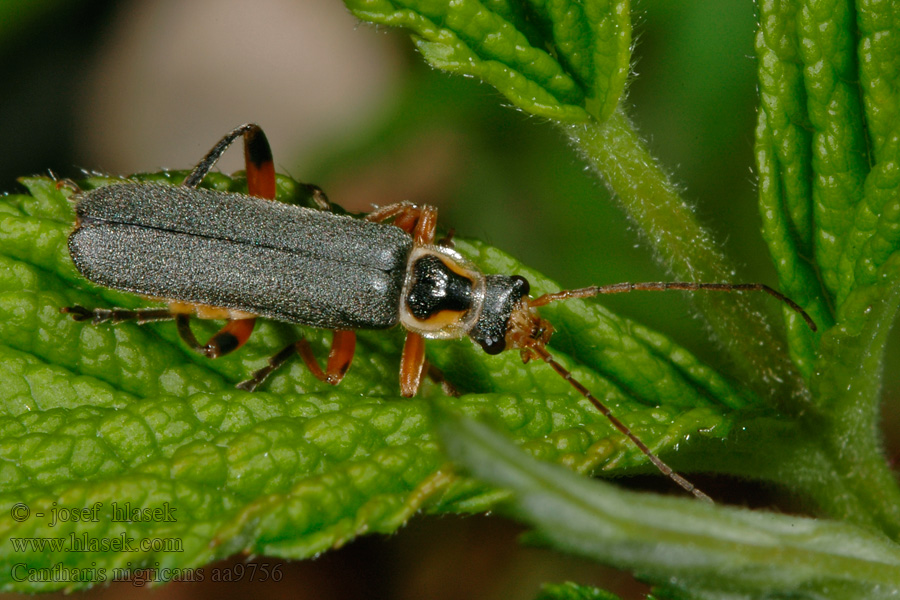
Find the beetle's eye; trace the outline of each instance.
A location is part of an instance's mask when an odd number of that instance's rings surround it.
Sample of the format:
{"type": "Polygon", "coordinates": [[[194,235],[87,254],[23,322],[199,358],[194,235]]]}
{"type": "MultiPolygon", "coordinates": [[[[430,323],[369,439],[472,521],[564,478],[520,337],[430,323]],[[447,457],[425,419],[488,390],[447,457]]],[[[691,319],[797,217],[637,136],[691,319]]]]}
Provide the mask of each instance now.
{"type": "Polygon", "coordinates": [[[482,340],[478,340],[484,351],[490,355],[495,355],[503,352],[506,348],[506,340],[502,337],[489,337],[482,340]]]}
{"type": "Polygon", "coordinates": [[[521,295],[520,297],[529,294],[530,290],[530,284],[526,278],[516,275],[511,277],[512,282],[514,287],[519,291],[521,295]]]}

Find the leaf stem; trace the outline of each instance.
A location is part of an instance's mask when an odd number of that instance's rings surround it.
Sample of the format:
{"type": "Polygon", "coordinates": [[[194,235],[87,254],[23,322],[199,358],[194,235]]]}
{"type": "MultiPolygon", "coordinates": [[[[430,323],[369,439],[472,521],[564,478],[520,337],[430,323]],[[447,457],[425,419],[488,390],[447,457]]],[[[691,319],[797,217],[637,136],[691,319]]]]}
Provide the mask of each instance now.
{"type": "Polygon", "coordinates": [[[672,462],[673,468],[724,473],[739,477],[772,482],[784,487],[808,502],[806,508],[815,514],[881,531],[894,540],[900,539],[900,494],[891,471],[881,453],[879,441],[873,431],[848,437],[845,423],[828,415],[809,416],[792,420],[749,413],[736,419],[728,439],[728,451],[723,451],[720,440],[699,437],[693,444],[686,446],[672,462]]]}
{"type": "MultiPolygon", "coordinates": [[[[693,209],[680,197],[668,176],[649,152],[645,144],[620,107],[606,122],[564,125],[563,129],[584,159],[615,195],[628,216],[651,244],[658,259],[667,265],[675,279],[698,282],[724,282],[733,280],[736,272],[714,242],[710,234],[698,221],[693,209]]],[[[809,407],[809,393],[801,377],[788,357],[786,347],[748,297],[740,295],[696,294],[693,299],[716,337],[723,345],[746,379],[762,397],[766,398],[779,410],[788,414],[799,414],[809,407]]]]}
{"type": "Polygon", "coordinates": [[[774,514],[628,492],[600,482],[586,480],[552,465],[533,460],[481,423],[445,416],[439,426],[448,454],[483,480],[514,490],[516,496],[510,506],[514,515],[536,527],[537,540],[550,542],[557,547],[612,565],[636,570],[641,577],[693,592],[692,597],[743,597],[834,596],[833,589],[853,590],[853,597],[887,597],[900,587],[898,547],[876,533],[843,523],[774,514]]]}

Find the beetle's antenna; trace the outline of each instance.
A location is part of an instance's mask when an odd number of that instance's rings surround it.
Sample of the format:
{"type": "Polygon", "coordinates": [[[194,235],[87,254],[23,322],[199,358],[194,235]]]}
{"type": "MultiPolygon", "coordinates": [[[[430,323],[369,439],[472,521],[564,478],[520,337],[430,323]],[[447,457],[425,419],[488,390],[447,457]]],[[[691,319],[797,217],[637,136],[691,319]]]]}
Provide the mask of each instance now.
{"type": "Polygon", "coordinates": [[[795,302],[780,292],[764,284],[758,283],[743,283],[739,284],[725,283],[665,282],[654,282],[634,283],[627,282],[602,286],[594,286],[545,294],[529,301],[529,305],[533,307],[543,306],[552,302],[576,298],[585,298],[607,294],[627,293],[634,291],[662,291],[673,290],[696,291],[720,291],[729,292],[762,291],[772,296],[785,304],[802,317],[808,326],[813,332],[817,331],[817,325],[807,312],[795,302]]]}
{"type": "Polygon", "coordinates": [[[608,419],[613,426],[630,440],[654,465],[664,475],[672,480],[685,490],[701,500],[712,502],[712,499],[693,484],[675,471],[652,452],[648,446],[638,437],[583,385],[573,377],[571,373],[559,363],[541,346],[532,346],[528,349],[536,354],[556,371],[562,377],[567,381],[580,393],[593,404],[596,409],[608,419]]]}

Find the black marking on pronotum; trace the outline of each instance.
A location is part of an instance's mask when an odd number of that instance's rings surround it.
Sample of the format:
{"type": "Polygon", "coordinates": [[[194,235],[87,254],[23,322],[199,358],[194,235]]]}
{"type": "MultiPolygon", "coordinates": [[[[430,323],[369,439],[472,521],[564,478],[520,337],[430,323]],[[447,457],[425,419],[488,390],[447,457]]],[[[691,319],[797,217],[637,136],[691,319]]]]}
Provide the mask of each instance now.
{"type": "Polygon", "coordinates": [[[442,312],[461,313],[471,309],[473,301],[472,282],[466,277],[453,271],[446,263],[435,255],[431,254],[421,258],[411,265],[411,276],[412,280],[407,297],[407,304],[412,315],[418,320],[425,321],[442,312]]]}
{"type": "Polygon", "coordinates": [[[337,385],[349,368],[355,349],[355,329],[385,329],[401,324],[407,331],[400,371],[401,394],[412,397],[418,391],[425,368],[424,340],[469,337],[491,355],[510,349],[518,349],[524,362],[537,358],[547,363],[600,411],[668,477],[699,498],[709,498],[670,468],[559,363],[546,348],[554,328],[535,310],[549,302],[641,290],[765,291],[784,302],[816,329],[808,315],[792,301],[763,284],[695,283],[629,283],[570,290],[530,298],[528,281],[517,275],[486,275],[444,243],[434,244],[437,212],[433,207],[399,203],[380,208],[360,219],[334,214],[327,198],[316,186],[308,186],[317,210],[275,202],[275,174],[268,142],[260,127],[247,123],[226,134],[177,187],[135,183],[123,183],[76,194],[77,223],[69,239],[70,254],[79,272],[93,281],[109,287],[167,300],[170,307],[133,310],[73,307],[62,308],[77,320],[107,321],[176,319],[181,338],[192,348],[213,359],[241,347],[251,335],[257,315],[336,331],[324,371],[306,341],[302,339],[276,352],[267,364],[238,386],[252,391],[282,364],[297,353],[318,379],[337,385]],[[241,136],[244,140],[249,194],[216,192],[197,187],[227,148],[241,136]],[[197,341],[190,328],[190,316],[228,321],[205,345],[197,341]]]}

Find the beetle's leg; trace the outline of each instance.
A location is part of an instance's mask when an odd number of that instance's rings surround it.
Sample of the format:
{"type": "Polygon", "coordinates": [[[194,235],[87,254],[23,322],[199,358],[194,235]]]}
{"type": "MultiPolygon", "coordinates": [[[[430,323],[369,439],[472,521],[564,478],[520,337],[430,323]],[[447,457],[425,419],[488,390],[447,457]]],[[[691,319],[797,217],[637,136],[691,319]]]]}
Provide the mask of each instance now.
{"type": "Polygon", "coordinates": [[[195,167],[181,184],[187,187],[197,187],[225,152],[237,138],[243,136],[248,185],[248,190],[251,195],[271,199],[275,198],[275,178],[274,165],[271,150],[266,137],[261,128],[257,124],[249,123],[237,127],[222,138],[195,167]]]}
{"type": "Polygon", "coordinates": [[[412,332],[408,332],[406,338],[401,358],[400,373],[400,386],[401,394],[405,397],[412,397],[416,395],[421,384],[425,363],[425,353],[424,338],[419,334],[412,332]]]}
{"type": "Polygon", "coordinates": [[[80,187],[74,180],[69,178],[57,179],[56,174],[51,172],[51,176],[56,182],[56,189],[58,190],[67,189],[74,195],[83,193],[80,187]]]}
{"type": "Polygon", "coordinates": [[[451,228],[444,236],[436,241],[436,245],[447,248],[454,248],[453,238],[455,234],[455,229],[451,228]]]}
{"type": "Polygon", "coordinates": [[[430,363],[426,362],[426,371],[428,376],[432,381],[441,386],[442,390],[446,396],[459,397],[460,393],[453,384],[446,379],[442,371],[430,363]]]}
{"type": "MultiPolygon", "coordinates": [[[[405,202],[386,206],[376,210],[366,216],[367,221],[383,222],[392,218],[394,225],[413,235],[416,245],[429,245],[434,243],[437,221],[437,209],[430,206],[418,206],[405,202]]],[[[425,367],[425,355],[424,338],[417,333],[408,332],[402,354],[400,370],[400,384],[401,394],[405,397],[413,397],[420,387],[425,367]]]]}
{"type": "Polygon", "coordinates": [[[308,342],[304,339],[287,346],[270,358],[267,365],[255,372],[251,378],[238,384],[238,388],[250,391],[255,390],[272,372],[276,370],[296,353],[300,356],[312,374],[318,379],[324,382],[336,385],[341,381],[348,370],[355,352],[356,337],[354,332],[343,330],[335,330],[331,348],[324,373],[319,365],[308,342]]]}
{"type": "MultiPolygon", "coordinates": [[[[250,391],[255,390],[269,375],[280,367],[297,352],[312,374],[321,381],[336,385],[340,382],[349,368],[355,351],[355,332],[339,330],[335,332],[325,371],[321,369],[308,342],[304,339],[287,346],[270,358],[267,365],[254,373],[251,378],[238,384],[238,388],[250,391]]],[[[420,387],[425,368],[424,339],[418,334],[410,332],[407,336],[401,360],[400,383],[402,396],[413,397],[420,387]]],[[[429,365],[428,372],[431,377],[440,384],[447,395],[456,396],[459,394],[452,385],[444,379],[440,371],[429,365]]]]}
{"type": "Polygon", "coordinates": [[[88,309],[78,305],[60,308],[61,313],[70,314],[75,321],[91,321],[94,325],[106,322],[118,323],[126,321],[135,321],[139,324],[155,321],[174,319],[176,314],[165,308],[148,308],[131,310],[127,309],[108,309],[102,308],[88,309]]]}
{"type": "Polygon", "coordinates": [[[176,325],[180,336],[193,350],[210,358],[217,358],[238,349],[249,339],[255,324],[255,318],[229,320],[217,333],[213,335],[205,345],[199,343],[190,328],[190,315],[184,313],[175,315],[176,325]]]}
{"type": "MultiPolygon", "coordinates": [[[[402,213],[406,213],[417,210],[416,206],[409,202],[401,202],[380,207],[373,211],[365,215],[365,219],[374,222],[381,223],[392,218],[396,217],[402,213]]],[[[410,232],[412,229],[400,227],[410,232]]]]}
{"type": "Polygon", "coordinates": [[[340,330],[334,330],[332,344],[327,361],[325,371],[323,372],[316,359],[308,342],[304,339],[299,340],[295,345],[297,351],[312,374],[318,379],[329,384],[336,385],[342,380],[350,366],[355,352],[356,338],[354,331],[340,330]]]}
{"type": "Polygon", "coordinates": [[[333,206],[324,191],[319,187],[313,184],[302,184],[311,194],[312,200],[316,205],[317,209],[330,212],[333,211],[333,206]]]}
{"type": "MultiPolygon", "coordinates": [[[[244,153],[248,192],[252,196],[268,199],[276,199],[276,182],[273,158],[270,146],[264,133],[258,125],[250,123],[239,126],[222,138],[196,166],[182,184],[188,187],[197,187],[228,148],[242,135],[244,140],[244,153]]],[[[318,186],[311,184],[300,184],[306,187],[317,209],[331,211],[333,206],[324,192],[318,186]]]]}
{"type": "Polygon", "coordinates": [[[421,210],[413,235],[416,244],[433,244],[436,232],[437,222],[437,209],[430,206],[423,206],[421,210]]]}
{"type": "Polygon", "coordinates": [[[393,218],[393,224],[414,236],[416,244],[434,244],[437,221],[437,209],[431,206],[418,206],[407,202],[403,202],[382,207],[366,215],[365,219],[375,222],[383,222],[393,218]]]}
{"type": "Polygon", "coordinates": [[[276,196],[276,182],[274,164],[272,153],[266,137],[262,130],[255,124],[250,129],[244,133],[244,151],[248,193],[253,196],[273,200],[276,196]]]}
{"type": "Polygon", "coordinates": [[[269,358],[267,365],[253,373],[250,379],[241,382],[236,385],[237,388],[247,391],[253,391],[274,371],[282,365],[297,352],[296,344],[292,343],[284,348],[276,354],[269,358]]]}

